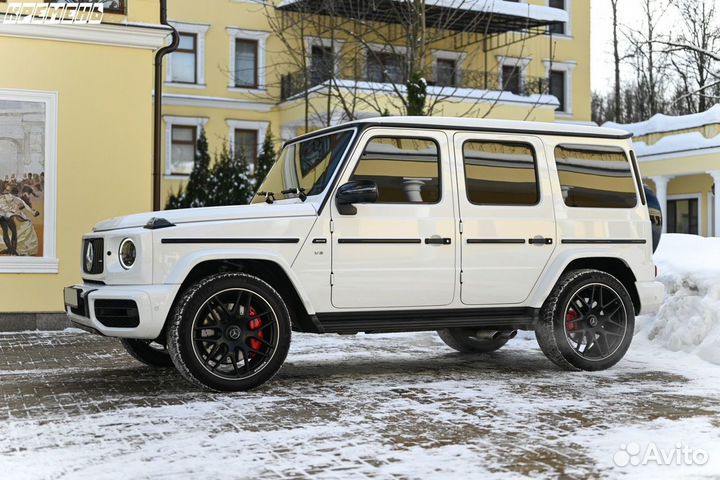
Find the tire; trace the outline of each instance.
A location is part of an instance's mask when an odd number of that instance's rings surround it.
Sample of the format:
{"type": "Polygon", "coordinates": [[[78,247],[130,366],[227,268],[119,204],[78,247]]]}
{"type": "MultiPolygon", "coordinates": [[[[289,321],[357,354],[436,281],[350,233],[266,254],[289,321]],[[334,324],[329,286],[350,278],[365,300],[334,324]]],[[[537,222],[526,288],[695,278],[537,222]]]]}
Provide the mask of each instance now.
{"type": "Polygon", "coordinates": [[[576,270],[566,273],[561,277],[542,308],[539,321],[535,331],[537,340],[543,353],[554,363],[565,370],[575,370],[596,371],[608,369],[621,360],[628,350],[633,337],[635,317],[632,299],[623,284],[616,278],[608,273],[596,270],[576,270]]]}
{"type": "Polygon", "coordinates": [[[122,345],[129,354],[138,361],[148,366],[158,368],[168,368],[174,366],[170,356],[167,350],[164,346],[157,344],[160,348],[153,347],[152,342],[135,339],[121,339],[122,345]]]}
{"type": "Polygon", "coordinates": [[[482,339],[477,338],[478,329],[466,328],[450,328],[436,331],[445,344],[459,352],[466,353],[488,353],[493,352],[501,348],[508,342],[510,338],[482,339]]]}
{"type": "Polygon", "coordinates": [[[287,306],[276,290],[263,280],[249,274],[232,272],[212,275],[189,287],[182,295],[171,317],[168,330],[168,349],[173,363],[182,376],[192,384],[201,388],[219,391],[246,391],[259,386],[268,381],[279,371],[288,353],[291,336],[291,321],[287,306]]]}

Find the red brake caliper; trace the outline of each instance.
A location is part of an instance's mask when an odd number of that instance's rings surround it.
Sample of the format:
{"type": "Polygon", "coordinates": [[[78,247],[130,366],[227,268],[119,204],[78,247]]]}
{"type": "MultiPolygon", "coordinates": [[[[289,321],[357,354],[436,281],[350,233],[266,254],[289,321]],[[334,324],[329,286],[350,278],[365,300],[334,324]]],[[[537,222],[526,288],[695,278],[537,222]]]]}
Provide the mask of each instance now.
{"type": "Polygon", "coordinates": [[[575,321],[579,316],[577,312],[573,309],[567,311],[566,318],[566,326],[568,331],[571,332],[575,331],[577,327],[575,321]]]}
{"type": "MultiPolygon", "coordinates": [[[[259,318],[254,318],[257,314],[256,310],[251,306],[249,313],[250,319],[249,326],[250,330],[259,330],[262,326],[262,320],[259,318]]],[[[262,347],[262,343],[258,340],[254,338],[250,338],[250,346],[252,349],[260,351],[262,347]]],[[[264,339],[265,336],[264,332],[261,331],[256,334],[258,338],[264,339]]]]}

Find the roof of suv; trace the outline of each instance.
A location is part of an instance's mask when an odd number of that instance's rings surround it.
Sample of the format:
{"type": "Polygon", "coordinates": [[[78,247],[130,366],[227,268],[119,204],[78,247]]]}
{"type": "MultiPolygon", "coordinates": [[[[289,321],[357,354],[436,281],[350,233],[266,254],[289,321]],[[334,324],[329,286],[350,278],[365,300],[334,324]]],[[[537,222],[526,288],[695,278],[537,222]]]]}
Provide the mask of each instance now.
{"type": "Polygon", "coordinates": [[[632,134],[624,130],[582,125],[547,123],[524,121],[496,120],[469,118],[420,116],[391,116],[389,117],[375,117],[353,121],[309,133],[301,137],[311,136],[328,131],[355,126],[367,127],[372,126],[389,126],[419,128],[442,128],[491,132],[517,133],[613,139],[626,139],[631,138],[632,134]]]}

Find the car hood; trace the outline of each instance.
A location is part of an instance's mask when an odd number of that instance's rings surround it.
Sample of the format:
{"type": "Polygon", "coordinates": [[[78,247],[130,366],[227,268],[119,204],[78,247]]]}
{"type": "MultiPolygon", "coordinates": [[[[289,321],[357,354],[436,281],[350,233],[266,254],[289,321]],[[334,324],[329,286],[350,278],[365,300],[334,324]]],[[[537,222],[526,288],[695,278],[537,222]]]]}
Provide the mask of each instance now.
{"type": "Polygon", "coordinates": [[[265,203],[237,206],[213,207],[172,210],[152,212],[122,216],[99,222],[92,231],[99,232],[130,228],[143,227],[153,218],[166,220],[172,224],[183,224],[187,223],[247,219],[313,216],[317,214],[315,207],[312,203],[277,203],[271,205],[265,203]]]}

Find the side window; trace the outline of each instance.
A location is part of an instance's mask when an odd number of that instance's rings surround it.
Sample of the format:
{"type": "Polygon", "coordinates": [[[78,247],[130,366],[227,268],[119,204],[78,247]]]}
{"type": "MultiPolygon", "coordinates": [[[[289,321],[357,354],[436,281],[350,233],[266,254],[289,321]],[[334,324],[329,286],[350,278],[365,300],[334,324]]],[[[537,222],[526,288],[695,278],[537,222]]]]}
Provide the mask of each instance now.
{"type": "Polygon", "coordinates": [[[440,198],[440,189],[439,178],[440,166],[439,148],[435,141],[430,139],[407,137],[374,137],[367,144],[350,180],[371,180],[377,184],[379,193],[377,203],[437,203],[440,198]]]}
{"type": "Polygon", "coordinates": [[[612,147],[605,148],[596,146],[561,145],[555,148],[555,154],[560,183],[565,204],[571,207],[600,208],[631,208],[637,206],[637,195],[631,166],[623,149],[612,147]]]}
{"type": "Polygon", "coordinates": [[[471,203],[479,205],[536,205],[539,201],[539,193],[536,162],[534,149],[529,144],[482,141],[466,141],[463,146],[463,158],[467,196],[471,203]]]}

